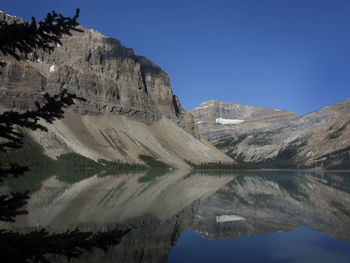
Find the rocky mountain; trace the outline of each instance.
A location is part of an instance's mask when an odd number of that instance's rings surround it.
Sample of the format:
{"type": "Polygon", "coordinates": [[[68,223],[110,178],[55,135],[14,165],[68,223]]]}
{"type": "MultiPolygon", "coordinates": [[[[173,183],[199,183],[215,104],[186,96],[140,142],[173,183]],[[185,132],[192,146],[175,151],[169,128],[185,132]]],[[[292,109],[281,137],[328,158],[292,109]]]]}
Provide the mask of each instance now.
{"type": "Polygon", "coordinates": [[[338,169],[350,169],[350,125],[350,99],[302,116],[298,116],[289,111],[250,106],[244,106],[237,104],[214,101],[205,102],[192,111],[199,128],[199,132],[218,148],[236,160],[259,163],[264,167],[296,168],[300,167],[338,169]]]}
{"type": "MultiPolygon", "coordinates": [[[[73,32],[72,36],[64,36],[62,40],[63,46],[59,45],[50,53],[41,50],[23,55],[20,61],[8,57],[0,56],[0,60],[7,65],[1,69],[0,80],[0,110],[17,110],[24,111],[33,107],[35,101],[42,101],[43,93],[57,94],[63,89],[67,89],[71,92],[86,99],[86,102],[80,102],[66,111],[65,118],[48,126],[49,133],[29,132],[33,139],[44,147],[45,153],[54,158],[64,153],[72,151],[93,159],[120,160],[130,162],[139,162],[139,154],[150,155],[177,166],[183,165],[186,158],[195,162],[218,161],[232,161],[205,141],[200,141],[192,115],[182,108],[178,98],[173,94],[168,75],[159,67],[146,58],[134,54],[134,50],[122,46],[119,40],[107,37],[94,30],[81,27],[83,32],[73,32]]],[[[0,19],[10,23],[23,21],[0,12],[0,19]]]]}

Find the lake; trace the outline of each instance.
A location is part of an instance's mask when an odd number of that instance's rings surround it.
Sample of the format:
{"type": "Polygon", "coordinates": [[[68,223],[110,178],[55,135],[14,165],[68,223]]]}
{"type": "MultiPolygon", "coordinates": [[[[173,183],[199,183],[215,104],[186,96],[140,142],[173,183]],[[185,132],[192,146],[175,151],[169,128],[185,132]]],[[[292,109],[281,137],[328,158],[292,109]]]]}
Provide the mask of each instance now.
{"type": "Polygon", "coordinates": [[[105,174],[81,173],[73,171],[47,172],[34,173],[26,177],[10,180],[0,190],[4,192],[31,189],[31,197],[27,206],[29,214],[18,217],[16,223],[1,226],[22,231],[44,227],[57,232],[78,227],[83,230],[90,231],[108,230],[117,227],[128,227],[132,230],[123,238],[120,244],[112,248],[106,253],[97,249],[92,253],[85,254],[78,262],[338,262],[350,262],[350,172],[273,170],[230,172],[195,172],[176,170],[169,172],[162,171],[120,174],[105,174]]]}

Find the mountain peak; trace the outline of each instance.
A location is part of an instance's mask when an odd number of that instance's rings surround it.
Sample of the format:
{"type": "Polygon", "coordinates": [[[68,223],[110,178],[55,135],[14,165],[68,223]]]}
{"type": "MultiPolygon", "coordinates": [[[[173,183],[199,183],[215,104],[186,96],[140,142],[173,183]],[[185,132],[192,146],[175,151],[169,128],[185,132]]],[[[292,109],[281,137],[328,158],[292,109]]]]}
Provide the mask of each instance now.
{"type": "Polygon", "coordinates": [[[208,121],[215,122],[219,118],[235,120],[244,120],[256,118],[274,118],[278,117],[287,118],[292,118],[297,116],[293,112],[275,109],[261,107],[255,106],[236,104],[228,102],[222,102],[215,100],[211,100],[201,104],[196,108],[192,110],[192,112],[198,121],[208,121]]]}

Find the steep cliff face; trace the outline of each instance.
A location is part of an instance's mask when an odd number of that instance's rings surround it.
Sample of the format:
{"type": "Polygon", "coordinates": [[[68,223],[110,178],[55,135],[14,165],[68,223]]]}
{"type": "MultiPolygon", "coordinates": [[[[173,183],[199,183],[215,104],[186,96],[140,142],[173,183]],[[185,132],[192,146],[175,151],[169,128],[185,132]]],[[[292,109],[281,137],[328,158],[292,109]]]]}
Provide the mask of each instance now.
{"type": "MultiPolygon", "coordinates": [[[[35,53],[23,54],[21,61],[8,57],[0,56],[1,60],[7,64],[1,69],[0,80],[0,102],[2,110],[24,110],[32,108],[35,101],[41,101],[44,93],[57,94],[63,89],[85,98],[86,102],[78,102],[65,113],[66,120],[58,121],[50,128],[50,133],[30,133],[37,142],[44,146],[47,153],[53,158],[70,150],[91,158],[116,159],[126,161],[138,161],[137,154],[145,154],[164,159],[167,162],[179,164],[186,158],[193,156],[200,157],[194,161],[231,161],[231,159],[218,152],[214,147],[204,144],[195,138],[199,138],[193,116],[182,108],[179,100],[172,92],[168,75],[157,66],[145,57],[135,55],[132,49],[122,46],[119,40],[109,38],[94,30],[81,28],[83,32],[75,32],[70,36],[62,37],[62,45],[58,45],[51,54],[38,49],[35,53]],[[164,132],[171,138],[186,139],[182,141],[166,140],[164,132]],[[120,135],[121,129],[126,136],[120,135]],[[205,150],[203,154],[199,151],[205,150]],[[99,122],[99,126],[94,125],[99,122]]],[[[0,18],[12,22],[19,19],[0,13],[0,18]]]]}
{"type": "Polygon", "coordinates": [[[350,168],[349,156],[350,142],[350,129],[348,125],[350,121],[350,99],[300,117],[291,112],[267,109],[261,107],[245,106],[229,103],[222,103],[215,101],[204,103],[192,111],[199,127],[199,132],[217,147],[235,159],[260,163],[264,166],[289,168],[296,167],[309,167],[345,169],[350,168]]]}
{"type": "Polygon", "coordinates": [[[122,46],[118,40],[106,37],[96,31],[81,28],[83,32],[76,32],[71,36],[65,36],[62,40],[63,46],[58,45],[51,54],[39,50],[31,54],[25,54],[24,61],[18,62],[13,60],[7,61],[7,65],[2,71],[0,88],[6,92],[7,106],[31,107],[31,101],[27,99],[29,94],[33,99],[39,99],[42,91],[56,93],[65,88],[87,99],[87,103],[78,106],[81,113],[92,113],[97,114],[107,112],[113,112],[126,113],[144,119],[150,118],[158,119],[163,115],[170,118],[177,118],[183,109],[171,91],[169,78],[166,73],[146,58],[134,54],[133,50],[122,46]]]}

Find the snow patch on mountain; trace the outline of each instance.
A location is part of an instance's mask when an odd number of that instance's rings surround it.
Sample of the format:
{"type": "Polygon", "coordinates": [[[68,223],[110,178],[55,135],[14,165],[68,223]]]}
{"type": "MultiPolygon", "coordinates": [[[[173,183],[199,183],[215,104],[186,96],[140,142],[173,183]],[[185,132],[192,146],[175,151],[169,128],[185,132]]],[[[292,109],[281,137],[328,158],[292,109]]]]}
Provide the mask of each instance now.
{"type": "Polygon", "coordinates": [[[50,68],[50,72],[54,72],[56,67],[54,66],[56,65],[52,65],[50,68]]]}
{"type": "Polygon", "coordinates": [[[240,216],[234,215],[223,215],[219,216],[216,216],[216,222],[219,223],[234,221],[240,221],[245,220],[245,218],[240,216]]]}
{"type": "Polygon", "coordinates": [[[224,125],[229,124],[239,124],[243,122],[244,122],[244,120],[236,119],[231,119],[217,118],[216,121],[216,123],[220,123],[224,125]]]}

